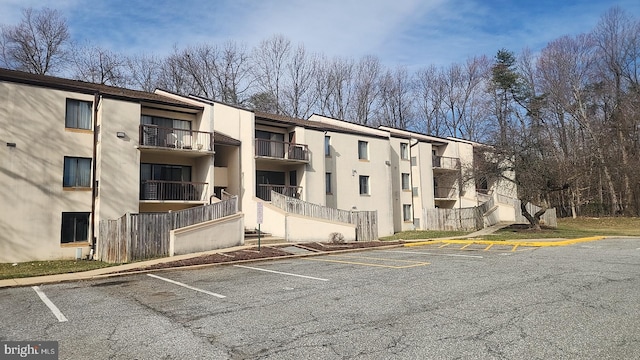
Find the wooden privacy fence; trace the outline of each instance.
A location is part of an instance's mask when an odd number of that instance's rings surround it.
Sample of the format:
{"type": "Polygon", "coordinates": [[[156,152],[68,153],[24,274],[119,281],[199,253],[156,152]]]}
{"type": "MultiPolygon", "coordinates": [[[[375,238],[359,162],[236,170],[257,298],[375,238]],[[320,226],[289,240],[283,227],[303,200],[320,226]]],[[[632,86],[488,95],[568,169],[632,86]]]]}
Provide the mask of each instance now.
{"type": "Polygon", "coordinates": [[[424,210],[425,218],[425,230],[466,230],[464,231],[481,229],[483,226],[483,213],[480,207],[474,207],[470,208],[440,209],[440,208],[424,210]]]}
{"type": "MultiPolygon", "coordinates": [[[[489,226],[494,225],[502,221],[511,221],[514,219],[500,219],[501,213],[498,208],[507,206],[509,210],[513,209],[515,223],[522,223],[529,224],[528,220],[523,216],[520,205],[521,200],[498,194],[496,197],[497,201],[493,197],[486,202],[476,207],[468,208],[443,209],[439,208],[433,209],[423,209],[425,230],[461,230],[465,231],[482,229],[485,226],[489,226]]],[[[553,227],[557,227],[556,209],[552,208],[546,211],[541,218],[541,222],[545,225],[553,227]]],[[[529,203],[526,206],[528,213],[533,214],[542,208],[529,203]]]]}
{"type": "Polygon", "coordinates": [[[165,213],[148,213],[136,214],[128,213],[117,220],[101,220],[99,226],[99,236],[96,251],[97,259],[103,261],[111,263],[123,263],[151,258],[169,256],[170,230],[176,229],[232,215],[238,212],[237,195],[227,200],[213,204],[194,207],[188,209],[165,213]]]}
{"type": "Polygon", "coordinates": [[[347,211],[323,206],[286,196],[273,191],[271,193],[271,204],[287,212],[305,216],[352,224],[356,225],[356,241],[370,241],[378,239],[378,230],[377,211],[347,211]]]}
{"type": "MultiPolygon", "coordinates": [[[[557,227],[557,217],[555,208],[548,208],[545,212],[540,219],[541,221],[541,225],[544,225],[552,227],[557,227]]],[[[516,217],[516,223],[529,223],[527,219],[523,216],[520,205],[520,201],[516,199],[518,205],[515,207],[516,217]]],[[[527,202],[526,208],[530,215],[533,215],[542,208],[527,202]]]]}

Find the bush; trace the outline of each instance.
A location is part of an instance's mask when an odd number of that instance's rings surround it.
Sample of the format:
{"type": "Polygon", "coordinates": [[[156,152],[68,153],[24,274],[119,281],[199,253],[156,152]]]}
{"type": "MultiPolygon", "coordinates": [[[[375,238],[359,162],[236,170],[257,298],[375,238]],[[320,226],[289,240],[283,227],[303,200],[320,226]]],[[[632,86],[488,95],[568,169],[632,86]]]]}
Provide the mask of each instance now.
{"type": "Polygon", "coordinates": [[[343,234],[338,232],[334,232],[329,235],[329,241],[334,244],[342,244],[345,242],[343,234]]]}

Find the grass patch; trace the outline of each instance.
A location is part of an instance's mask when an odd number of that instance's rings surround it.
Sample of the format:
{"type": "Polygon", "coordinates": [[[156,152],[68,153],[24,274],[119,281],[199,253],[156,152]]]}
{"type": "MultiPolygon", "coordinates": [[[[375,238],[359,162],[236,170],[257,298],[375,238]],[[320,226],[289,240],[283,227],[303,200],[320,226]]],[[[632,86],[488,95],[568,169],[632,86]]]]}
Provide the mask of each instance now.
{"type": "Polygon", "coordinates": [[[570,218],[566,218],[558,219],[558,227],[566,230],[587,231],[594,235],[606,235],[613,236],[617,235],[622,236],[640,236],[640,217],[613,217],[593,218],[581,217],[576,219],[570,218]]]}
{"type": "MultiPolygon", "coordinates": [[[[544,228],[540,231],[534,231],[529,229],[524,225],[515,225],[498,231],[493,234],[482,236],[482,239],[491,240],[518,240],[541,239],[558,238],[571,239],[595,236],[640,236],[640,218],[636,217],[615,217],[595,218],[581,217],[576,219],[570,218],[564,218],[558,219],[558,228],[544,228]]],[[[446,237],[455,237],[469,234],[471,232],[457,231],[406,231],[397,233],[392,236],[383,237],[379,240],[395,240],[434,239],[446,237]]]]}
{"type": "Polygon", "coordinates": [[[430,239],[448,237],[452,237],[465,235],[471,233],[467,231],[442,231],[430,230],[428,231],[406,231],[397,233],[391,236],[382,237],[379,239],[384,241],[393,240],[405,240],[426,239],[430,239]]]}
{"type": "Polygon", "coordinates": [[[20,278],[38,276],[80,272],[113,266],[119,264],[111,264],[99,261],[77,260],[57,260],[55,261],[37,261],[17,263],[16,265],[9,263],[0,263],[0,279],[20,278]]]}
{"type": "Polygon", "coordinates": [[[583,217],[575,219],[569,218],[558,219],[558,228],[544,228],[540,231],[534,231],[527,228],[527,226],[516,225],[502,229],[493,234],[481,237],[484,239],[491,240],[516,240],[539,239],[558,238],[571,239],[595,236],[640,236],[640,218],[624,218],[620,217],[604,218],[589,218],[583,217]]]}

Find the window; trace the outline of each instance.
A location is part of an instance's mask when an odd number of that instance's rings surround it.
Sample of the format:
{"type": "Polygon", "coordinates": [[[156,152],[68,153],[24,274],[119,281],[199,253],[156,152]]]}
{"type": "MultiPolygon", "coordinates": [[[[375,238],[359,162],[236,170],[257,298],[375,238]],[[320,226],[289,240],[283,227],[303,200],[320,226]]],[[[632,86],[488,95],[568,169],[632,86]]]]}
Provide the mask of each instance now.
{"type": "Polygon", "coordinates": [[[410,190],[410,180],[409,173],[402,173],[402,190],[410,190]]]}
{"type": "Polygon", "coordinates": [[[370,194],[369,189],[369,176],[361,176],[363,175],[359,176],[359,191],[360,195],[368,195],[370,194]]]}
{"type": "Polygon", "coordinates": [[[358,141],[358,158],[361,160],[368,160],[368,142],[362,141],[358,141]]]}
{"type": "Polygon", "coordinates": [[[332,194],[331,174],[332,173],[326,173],[325,176],[326,190],[326,194],[332,194]]]}
{"type": "Polygon", "coordinates": [[[68,157],[64,157],[63,187],[83,187],[87,188],[90,187],[91,177],[91,158],[68,157]]]}
{"type": "Polygon", "coordinates": [[[400,151],[401,159],[404,160],[409,160],[409,154],[408,147],[408,143],[400,143],[400,151]]]}
{"type": "Polygon", "coordinates": [[[330,136],[325,136],[324,139],[325,157],[329,157],[331,156],[330,143],[330,136]]]}
{"type": "Polygon", "coordinates": [[[411,205],[409,204],[403,204],[403,221],[411,221],[412,217],[411,210],[411,205]]]}
{"type": "Polygon", "coordinates": [[[90,212],[63,212],[62,215],[61,238],[61,243],[85,242],[88,241],[89,225],[90,212]]]}
{"type": "Polygon", "coordinates": [[[413,155],[410,159],[411,163],[411,166],[417,166],[417,158],[414,156],[413,155]]]}
{"type": "Polygon", "coordinates": [[[92,102],[83,101],[72,99],[67,99],[66,102],[65,127],[68,128],[84,129],[91,130],[92,127],[91,124],[92,102]]]}

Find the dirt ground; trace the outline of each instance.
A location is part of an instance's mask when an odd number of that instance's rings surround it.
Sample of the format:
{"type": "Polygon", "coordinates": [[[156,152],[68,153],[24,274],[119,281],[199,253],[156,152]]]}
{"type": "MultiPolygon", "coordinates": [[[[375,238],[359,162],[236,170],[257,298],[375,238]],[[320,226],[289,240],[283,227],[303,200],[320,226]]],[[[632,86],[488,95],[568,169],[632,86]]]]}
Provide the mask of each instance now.
{"type": "Polygon", "coordinates": [[[315,242],[300,244],[283,245],[273,246],[261,246],[259,252],[257,246],[251,248],[229,252],[219,253],[195,257],[183,260],[168,262],[142,268],[139,270],[149,270],[206,264],[222,263],[235,261],[252,260],[285,256],[294,255],[294,252],[285,251],[286,248],[295,247],[304,250],[319,252],[327,252],[385,246],[402,244],[402,241],[372,241],[370,242],[347,242],[342,244],[338,244],[315,242]]]}

